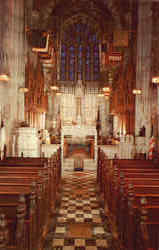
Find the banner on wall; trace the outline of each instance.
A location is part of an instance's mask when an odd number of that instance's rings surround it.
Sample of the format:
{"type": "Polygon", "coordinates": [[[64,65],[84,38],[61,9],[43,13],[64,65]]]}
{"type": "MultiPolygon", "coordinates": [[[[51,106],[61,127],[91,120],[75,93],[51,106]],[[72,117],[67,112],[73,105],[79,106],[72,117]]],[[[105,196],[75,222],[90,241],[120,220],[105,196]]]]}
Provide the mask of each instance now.
{"type": "Polygon", "coordinates": [[[111,44],[102,44],[101,51],[101,65],[103,68],[110,64],[112,65],[116,64],[115,65],[121,62],[122,62],[123,58],[123,53],[119,51],[115,51],[115,47],[114,49],[112,42],[111,44]]]}
{"type": "Polygon", "coordinates": [[[116,63],[121,62],[123,57],[121,52],[110,52],[108,55],[108,62],[111,63],[111,62],[116,63]]]}
{"type": "Polygon", "coordinates": [[[118,30],[117,30],[113,32],[113,46],[116,47],[128,47],[129,39],[129,35],[128,31],[118,30]]]}
{"type": "Polygon", "coordinates": [[[149,160],[153,159],[153,153],[155,150],[155,144],[156,142],[154,137],[153,135],[150,139],[149,144],[148,157],[148,159],[151,159],[149,160]]]}

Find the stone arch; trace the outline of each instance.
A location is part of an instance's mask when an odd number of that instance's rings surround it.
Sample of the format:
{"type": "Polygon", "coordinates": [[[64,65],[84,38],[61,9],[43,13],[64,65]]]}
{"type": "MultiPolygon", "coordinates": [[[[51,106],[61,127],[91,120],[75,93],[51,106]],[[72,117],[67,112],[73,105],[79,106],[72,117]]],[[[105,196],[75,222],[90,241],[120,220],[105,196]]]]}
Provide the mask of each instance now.
{"type": "MultiPolygon", "coordinates": [[[[97,16],[98,15],[100,15],[100,11],[103,11],[102,6],[107,10],[107,14],[105,13],[107,16],[109,12],[109,14],[112,19],[113,19],[113,23],[120,28],[122,28],[122,23],[121,19],[123,18],[123,14],[125,13],[121,13],[119,6],[117,6],[115,0],[110,0],[106,2],[103,0],[100,1],[100,4],[99,1],[100,0],[96,1],[84,0],[78,1],[74,0],[76,1],[72,1],[72,9],[77,7],[75,6],[78,5],[77,8],[77,12],[81,11],[79,7],[80,6],[80,2],[90,6],[90,13],[96,11],[96,18],[97,16]],[[98,11],[98,9],[100,10],[98,14],[98,11]]],[[[58,0],[54,1],[47,2],[40,11],[39,16],[40,23],[44,26],[47,25],[49,19],[54,9],[59,6],[65,1],[62,0],[58,0]]],[[[82,11],[86,11],[84,10],[82,9],[82,11]]],[[[103,14],[102,12],[101,15],[103,14]]],[[[90,19],[90,14],[89,17],[90,19]]],[[[119,0],[121,1],[123,0],[119,0]]],[[[73,16],[75,16],[74,14],[73,16]]],[[[67,10],[67,7],[66,8],[67,10]]],[[[94,16],[95,18],[95,15],[94,16]]]]}
{"type": "Polygon", "coordinates": [[[93,30],[98,34],[99,34],[101,29],[99,23],[95,21],[93,17],[86,15],[88,14],[82,13],[80,13],[76,14],[70,17],[63,22],[61,26],[61,36],[66,27],[70,25],[71,24],[75,24],[73,23],[79,22],[83,23],[90,24],[91,27],[93,27],[93,30]]]}

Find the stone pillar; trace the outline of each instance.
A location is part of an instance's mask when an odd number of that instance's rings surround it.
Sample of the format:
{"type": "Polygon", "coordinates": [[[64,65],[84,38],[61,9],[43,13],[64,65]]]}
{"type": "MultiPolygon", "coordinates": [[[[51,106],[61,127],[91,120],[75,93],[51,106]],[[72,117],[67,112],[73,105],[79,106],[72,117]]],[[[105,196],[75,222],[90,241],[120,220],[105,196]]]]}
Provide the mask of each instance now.
{"type": "Polygon", "coordinates": [[[25,47],[24,12],[24,0],[5,0],[7,12],[5,12],[5,17],[7,14],[9,24],[5,32],[4,36],[3,43],[7,52],[8,57],[10,80],[7,85],[7,91],[6,101],[10,106],[10,115],[7,121],[8,130],[9,138],[9,154],[11,154],[12,148],[12,139],[11,139],[14,127],[20,121],[24,121],[24,94],[19,93],[19,87],[25,86],[25,47]]]}
{"type": "Polygon", "coordinates": [[[109,120],[110,114],[110,108],[109,110],[110,104],[110,99],[108,98],[109,99],[105,98],[106,107],[105,120],[105,135],[107,138],[110,134],[110,124],[109,120]]]}
{"type": "Polygon", "coordinates": [[[46,129],[49,130],[53,128],[53,120],[54,112],[53,101],[53,97],[54,96],[50,95],[48,97],[48,110],[46,114],[46,122],[45,120],[46,125],[46,129]]]}
{"type": "Polygon", "coordinates": [[[13,110],[14,117],[17,122],[25,120],[24,119],[24,93],[19,93],[19,88],[25,86],[25,40],[24,19],[24,0],[15,0],[17,1],[12,1],[11,18],[10,33],[9,31],[8,38],[12,41],[12,45],[10,48],[10,63],[11,79],[10,94],[12,98],[13,94],[15,97],[15,107],[13,107],[14,111],[13,110]]]}
{"type": "Polygon", "coordinates": [[[106,123],[105,122],[106,110],[105,97],[103,97],[102,100],[100,107],[100,113],[101,127],[101,135],[104,136],[105,136],[105,132],[106,128],[105,130],[106,125],[105,127],[106,123]]]}
{"type": "Polygon", "coordinates": [[[104,97],[99,97],[98,103],[99,107],[100,116],[101,128],[101,135],[105,137],[109,136],[110,134],[109,135],[110,130],[109,125],[109,99],[107,99],[104,97]]]}
{"type": "Polygon", "coordinates": [[[150,86],[149,86],[151,79],[151,55],[152,33],[152,17],[151,2],[144,0],[140,1],[139,0],[138,11],[138,19],[137,42],[137,56],[136,79],[136,87],[142,90],[142,95],[140,95],[136,96],[136,102],[135,125],[135,134],[138,135],[139,131],[142,126],[145,126],[146,130],[146,137],[149,138],[150,136],[151,131],[150,112],[150,86]]]}

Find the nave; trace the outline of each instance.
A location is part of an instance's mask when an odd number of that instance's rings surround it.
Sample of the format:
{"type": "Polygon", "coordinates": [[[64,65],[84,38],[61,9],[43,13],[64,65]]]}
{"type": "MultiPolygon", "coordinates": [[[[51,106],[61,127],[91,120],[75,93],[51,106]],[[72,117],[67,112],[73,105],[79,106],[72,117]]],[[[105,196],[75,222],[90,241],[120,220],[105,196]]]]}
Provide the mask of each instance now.
{"type": "Polygon", "coordinates": [[[46,239],[44,250],[54,250],[52,249],[61,250],[104,250],[106,249],[119,250],[120,248],[116,241],[113,241],[113,238],[108,220],[105,214],[98,190],[96,175],[96,171],[83,171],[68,171],[64,174],[61,185],[60,191],[59,204],[56,211],[56,220],[54,216],[50,231],[47,236],[46,239]]]}

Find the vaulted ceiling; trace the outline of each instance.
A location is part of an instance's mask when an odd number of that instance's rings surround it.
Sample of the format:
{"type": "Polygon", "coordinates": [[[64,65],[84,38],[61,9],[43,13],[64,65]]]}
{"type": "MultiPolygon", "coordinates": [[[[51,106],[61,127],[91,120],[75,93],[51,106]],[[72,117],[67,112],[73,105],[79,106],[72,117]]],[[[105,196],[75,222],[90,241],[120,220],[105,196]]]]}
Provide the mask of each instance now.
{"type": "Polygon", "coordinates": [[[111,29],[115,26],[122,29],[122,28],[127,29],[129,24],[129,21],[132,9],[132,1],[130,0],[124,1],[126,0],[66,0],[34,0],[34,12],[33,14],[36,25],[43,29],[54,29],[59,28],[59,25],[64,22],[70,22],[71,18],[73,20],[82,16],[90,19],[94,22],[98,23],[99,27],[103,31],[104,28],[108,29],[108,25],[111,29]]]}
{"type": "MultiPolygon", "coordinates": [[[[108,44],[110,36],[112,40],[113,31],[117,30],[130,31],[134,32],[128,35],[129,42],[129,46],[120,48],[123,55],[123,60],[122,67],[120,67],[120,63],[112,65],[112,64],[106,66],[101,72],[100,80],[97,84],[101,86],[109,79],[109,70],[111,74],[110,79],[113,79],[112,87],[113,91],[113,98],[111,98],[117,102],[112,102],[114,106],[112,106],[114,110],[119,106],[118,97],[123,100],[119,100],[121,104],[120,106],[124,107],[125,100],[130,97],[127,103],[129,103],[130,109],[132,109],[133,98],[131,89],[133,88],[135,72],[133,68],[133,56],[135,59],[135,45],[136,47],[135,38],[137,33],[134,27],[135,25],[137,14],[137,1],[133,0],[34,0],[34,9],[32,13],[32,28],[39,31],[50,31],[53,35],[59,32],[60,36],[64,26],[71,23],[77,23],[77,21],[87,22],[91,23],[98,32],[103,35],[103,44],[108,37],[108,44]],[[133,72],[130,76],[129,72],[133,72]],[[124,78],[124,73],[127,76],[124,78]]],[[[45,67],[45,85],[48,86],[55,80],[56,82],[56,70],[53,66],[49,67],[45,67]]],[[[120,112],[123,112],[122,107],[120,112]]],[[[91,81],[92,86],[94,86],[91,81]]]]}

